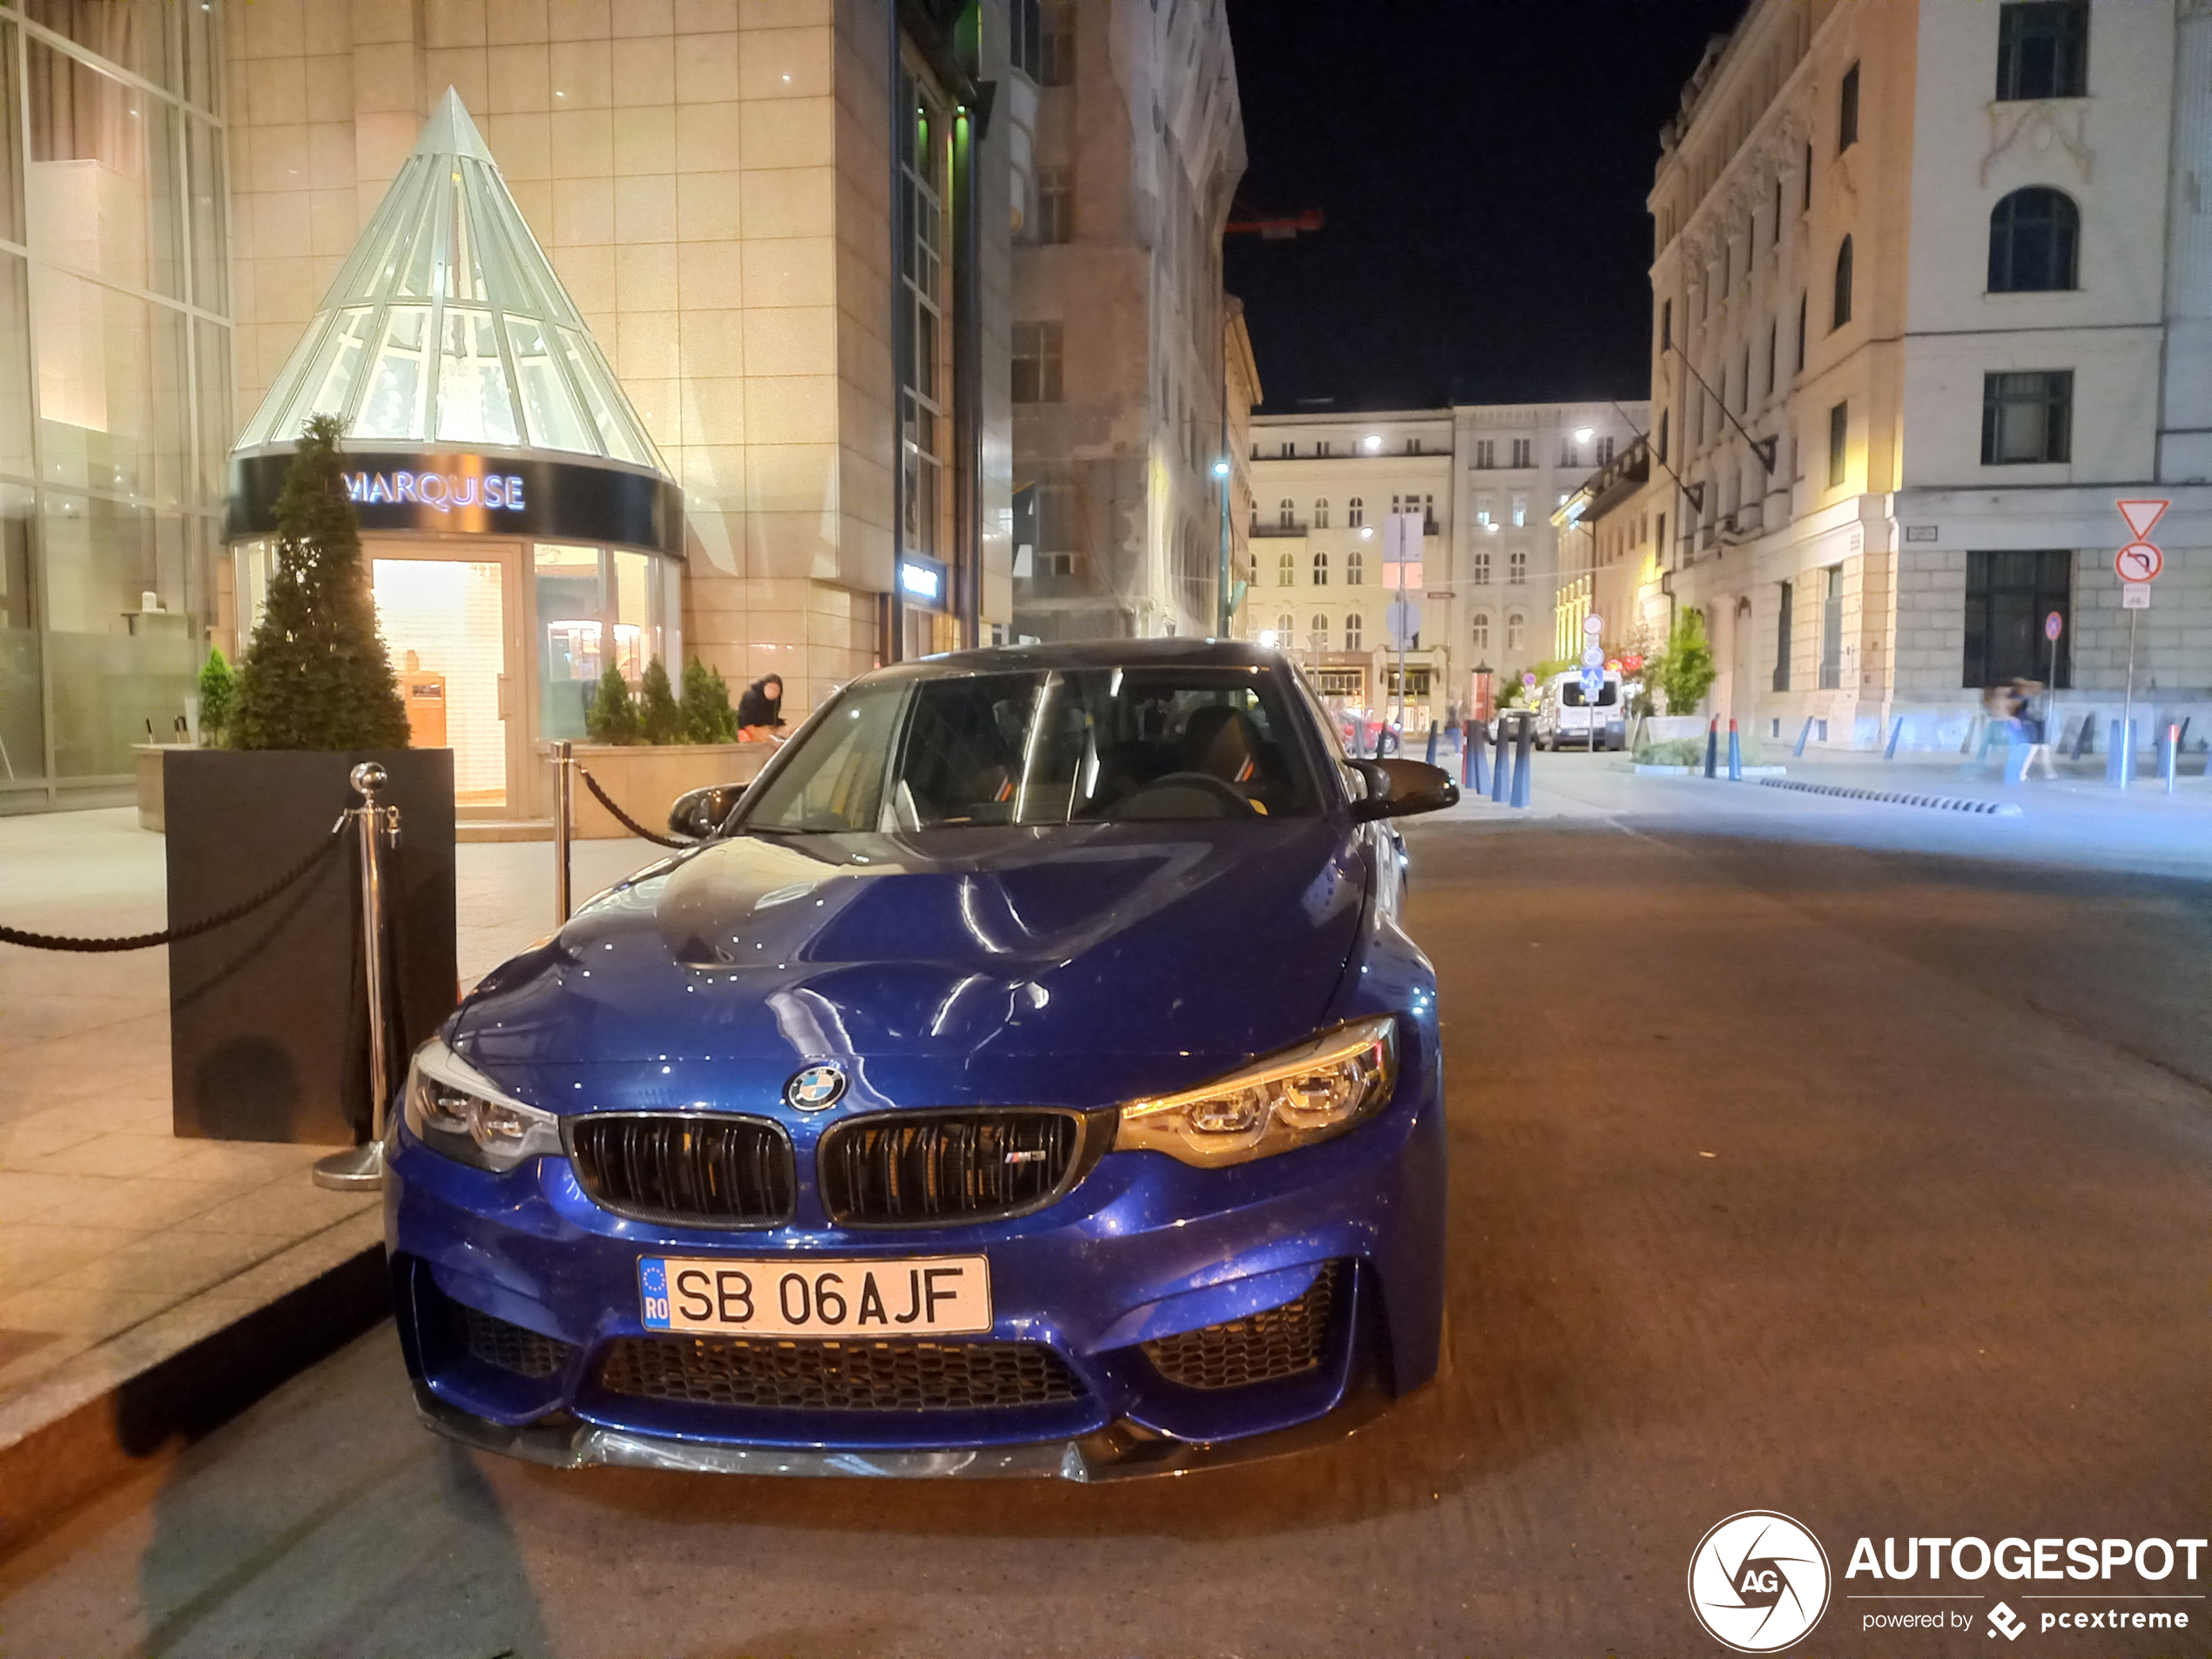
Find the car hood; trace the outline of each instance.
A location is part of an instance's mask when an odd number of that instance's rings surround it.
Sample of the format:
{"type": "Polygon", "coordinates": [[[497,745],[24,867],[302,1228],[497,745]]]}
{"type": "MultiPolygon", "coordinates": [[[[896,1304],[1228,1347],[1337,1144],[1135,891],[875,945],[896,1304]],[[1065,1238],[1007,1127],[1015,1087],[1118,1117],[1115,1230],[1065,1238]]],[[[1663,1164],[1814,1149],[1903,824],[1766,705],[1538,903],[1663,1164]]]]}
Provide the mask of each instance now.
{"type": "Polygon", "coordinates": [[[698,1062],[772,1061],[779,1069],[836,1058],[1077,1062],[1135,1055],[1239,1058],[1299,1040],[1327,1018],[1358,935],[1366,876],[1352,833],[1340,822],[1318,818],[1269,823],[1074,826],[1044,830],[961,829],[900,836],[733,837],[664,861],[590,903],[556,936],[495,970],[467,1001],[451,1028],[455,1047],[496,1078],[596,1062],[643,1062],[695,1072],[698,1062]]]}

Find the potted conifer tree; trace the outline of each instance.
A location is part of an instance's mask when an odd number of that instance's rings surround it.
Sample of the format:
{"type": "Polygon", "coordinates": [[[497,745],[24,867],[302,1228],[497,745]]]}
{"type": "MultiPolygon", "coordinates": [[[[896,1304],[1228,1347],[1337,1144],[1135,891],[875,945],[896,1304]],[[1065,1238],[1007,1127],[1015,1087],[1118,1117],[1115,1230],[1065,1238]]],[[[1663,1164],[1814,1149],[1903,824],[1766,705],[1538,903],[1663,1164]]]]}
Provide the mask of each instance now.
{"type": "MultiPolygon", "coordinates": [[[[409,747],[408,718],[380,633],[354,510],[343,488],[340,422],[320,416],[308,421],[278,500],[275,553],[264,607],[238,667],[223,748],[172,752],[164,758],[170,924],[199,921],[263,889],[328,836],[341,813],[358,802],[348,779],[358,761],[376,760],[388,775],[379,802],[401,809],[401,844],[386,853],[388,1003],[398,1013],[395,1049],[428,1035],[453,1005],[456,988],[452,751],[409,747]]],[[[368,1123],[367,999],[362,976],[358,846],[351,832],[301,882],[245,918],[170,948],[173,1114],[179,1135],[343,1144],[354,1143],[368,1123]]]]}

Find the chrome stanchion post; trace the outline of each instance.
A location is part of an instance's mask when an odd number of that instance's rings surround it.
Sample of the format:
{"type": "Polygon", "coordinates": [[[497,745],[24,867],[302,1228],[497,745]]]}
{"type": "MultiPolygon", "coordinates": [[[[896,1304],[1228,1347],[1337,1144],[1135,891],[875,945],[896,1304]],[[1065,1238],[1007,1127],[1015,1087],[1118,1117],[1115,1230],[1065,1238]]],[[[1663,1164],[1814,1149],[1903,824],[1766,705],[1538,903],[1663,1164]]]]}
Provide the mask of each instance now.
{"type": "Polygon", "coordinates": [[[556,927],[566,923],[572,912],[571,859],[574,762],[571,740],[563,739],[554,743],[556,784],[554,811],[555,898],[556,927]]]}
{"type": "Polygon", "coordinates": [[[396,845],[401,825],[398,807],[379,807],[375,797],[388,778],[378,763],[364,762],[353,768],[349,781],[364,803],[346,814],[354,819],[358,835],[363,926],[363,960],[367,985],[370,1051],[369,1070],[372,1105],[370,1137],[366,1144],[327,1157],[315,1163],[311,1175],[316,1186],[340,1190],[377,1190],[383,1183],[386,1119],[391,1086],[389,1072],[390,1017],[385,1003],[384,915],[381,847],[387,842],[396,845]]]}

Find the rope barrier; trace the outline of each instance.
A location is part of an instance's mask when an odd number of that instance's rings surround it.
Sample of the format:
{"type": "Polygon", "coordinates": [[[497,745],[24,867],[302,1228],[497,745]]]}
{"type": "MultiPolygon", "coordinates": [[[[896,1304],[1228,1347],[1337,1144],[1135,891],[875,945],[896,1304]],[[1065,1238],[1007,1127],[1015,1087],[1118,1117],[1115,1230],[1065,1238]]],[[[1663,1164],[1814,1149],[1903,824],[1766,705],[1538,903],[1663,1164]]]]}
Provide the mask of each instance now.
{"type": "Polygon", "coordinates": [[[579,763],[575,769],[583,779],[589,791],[623,826],[634,835],[661,846],[675,850],[687,850],[698,844],[693,840],[674,839],[651,831],[639,824],[610,797],[590,772],[579,763]]]}
{"type": "Polygon", "coordinates": [[[0,925],[0,943],[57,952],[91,954],[125,952],[164,946],[208,933],[238,920],[270,901],[302,879],[336,848],[347,826],[347,816],[341,815],[328,834],[302,860],[272,884],[248,899],[192,924],[151,934],[109,939],[95,939],[39,934],[0,925]]]}

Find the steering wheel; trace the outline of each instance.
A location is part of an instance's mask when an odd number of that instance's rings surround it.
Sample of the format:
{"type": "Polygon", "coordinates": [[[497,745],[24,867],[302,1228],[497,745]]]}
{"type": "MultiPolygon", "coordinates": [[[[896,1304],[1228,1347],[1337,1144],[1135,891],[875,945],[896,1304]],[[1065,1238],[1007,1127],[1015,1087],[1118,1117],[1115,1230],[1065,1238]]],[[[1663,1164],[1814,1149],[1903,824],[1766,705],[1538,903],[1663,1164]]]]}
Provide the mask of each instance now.
{"type": "Polygon", "coordinates": [[[1182,772],[1167,774],[1141,786],[1116,805],[1112,816],[1140,818],[1181,816],[1130,810],[1143,802],[1146,796],[1177,789],[1209,796],[1211,802],[1221,809],[1210,815],[1219,818],[1252,815],[1251,801],[1234,786],[1210,772],[1182,772]]]}

